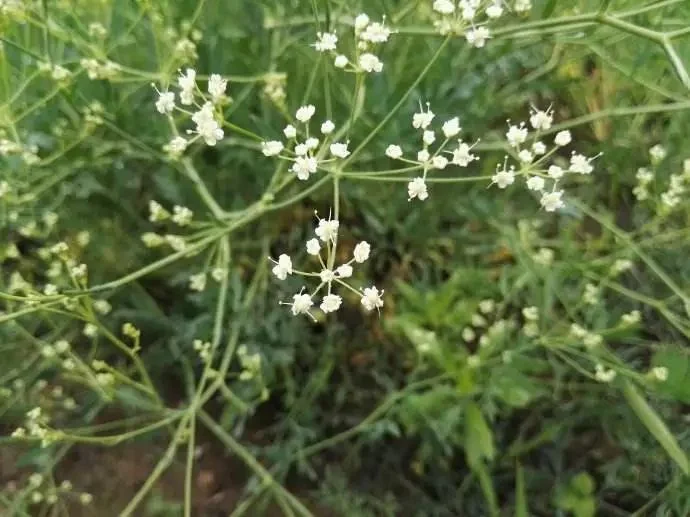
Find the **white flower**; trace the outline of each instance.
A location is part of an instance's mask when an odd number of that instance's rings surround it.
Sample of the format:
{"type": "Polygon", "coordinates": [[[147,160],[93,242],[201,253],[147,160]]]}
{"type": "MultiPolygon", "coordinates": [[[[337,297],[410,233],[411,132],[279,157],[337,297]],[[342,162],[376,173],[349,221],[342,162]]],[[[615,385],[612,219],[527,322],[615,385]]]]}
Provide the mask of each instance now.
{"type": "Polygon", "coordinates": [[[54,296],[58,294],[58,287],[53,284],[46,284],[43,291],[46,296],[54,296]]]}
{"type": "Polygon", "coordinates": [[[499,188],[504,189],[510,185],[514,183],[515,175],[514,169],[505,170],[505,168],[501,170],[497,170],[495,175],[492,176],[492,183],[496,183],[499,188]]]}
{"type": "Polygon", "coordinates": [[[311,119],[315,112],[315,107],[312,105],[307,105],[299,108],[296,113],[296,119],[301,122],[306,123],[311,119]]]}
{"type": "Polygon", "coordinates": [[[358,263],[363,263],[369,258],[371,249],[369,243],[365,241],[360,241],[355,247],[353,252],[354,260],[358,263]]]}
{"type": "Polygon", "coordinates": [[[540,110],[536,110],[532,111],[530,118],[530,123],[533,128],[539,130],[548,130],[552,127],[553,117],[550,109],[545,111],[540,110]]]}
{"type": "Polygon", "coordinates": [[[281,254],[278,259],[278,261],[275,266],[272,270],[273,274],[280,280],[285,280],[293,271],[291,258],[285,254],[281,254]]]}
{"type": "Polygon", "coordinates": [[[155,104],[157,111],[162,114],[169,114],[174,110],[175,106],[175,96],[174,92],[161,92],[158,99],[155,104]]]}
{"type": "Polygon", "coordinates": [[[296,128],[291,125],[289,125],[284,128],[283,132],[286,138],[291,139],[295,138],[297,134],[296,128]]]}
{"type": "Polygon", "coordinates": [[[373,43],[382,43],[387,41],[391,33],[390,29],[386,27],[383,23],[374,22],[366,26],[365,30],[360,34],[360,40],[367,41],[373,43]]]}
{"type": "Polygon", "coordinates": [[[506,138],[508,142],[511,147],[517,147],[526,141],[528,134],[528,130],[524,127],[524,123],[519,126],[511,125],[508,130],[506,134],[506,138]]]}
{"type": "Polygon", "coordinates": [[[365,71],[370,73],[374,72],[378,73],[382,71],[383,67],[383,63],[379,59],[378,57],[373,54],[369,53],[365,53],[360,56],[359,61],[359,66],[365,71]]]}
{"type": "Polygon", "coordinates": [[[292,166],[291,169],[297,176],[301,180],[308,180],[310,175],[317,172],[318,163],[317,159],[313,157],[303,156],[298,156],[292,166]]]}
{"type": "Polygon", "coordinates": [[[518,13],[522,13],[528,11],[532,8],[531,1],[532,0],[516,0],[514,7],[515,11],[518,13]]]}
{"type": "Polygon", "coordinates": [[[554,139],[554,143],[558,146],[562,147],[568,145],[572,140],[571,134],[568,130],[564,130],[557,133],[554,139]]]}
{"type": "Polygon", "coordinates": [[[322,124],[320,129],[322,134],[326,135],[330,134],[334,131],[335,127],[334,123],[330,120],[325,120],[322,124]]]}
{"type": "Polygon", "coordinates": [[[325,33],[317,32],[317,41],[313,45],[318,52],[322,52],[331,51],[335,50],[338,39],[336,35],[332,33],[325,33]]]}
{"type": "Polygon", "coordinates": [[[453,154],[452,161],[453,164],[463,167],[467,167],[469,163],[477,159],[477,156],[471,153],[471,147],[467,144],[459,140],[459,146],[451,153],[453,154]]]}
{"type": "Polygon", "coordinates": [[[474,6],[467,3],[461,3],[462,11],[462,19],[465,21],[472,21],[476,14],[476,10],[474,6]]]}
{"type": "Polygon", "coordinates": [[[436,139],[435,132],[432,130],[425,130],[423,133],[422,141],[423,139],[424,144],[429,145],[433,144],[436,139]]]}
{"type": "Polygon", "coordinates": [[[668,367],[658,366],[653,368],[652,367],[651,373],[654,379],[659,380],[657,381],[663,382],[667,380],[668,378],[668,367]]]}
{"type": "Polygon", "coordinates": [[[485,46],[486,40],[490,37],[490,33],[488,28],[484,26],[480,26],[469,30],[466,32],[465,37],[469,44],[477,48],[481,48],[485,46]]]}
{"type": "Polygon", "coordinates": [[[394,159],[398,159],[402,157],[403,153],[403,152],[400,146],[391,144],[386,148],[385,153],[387,157],[394,159]]]}
{"type": "Polygon", "coordinates": [[[284,148],[283,143],[279,141],[268,141],[266,142],[262,142],[261,147],[262,145],[262,151],[265,156],[275,156],[281,153],[284,148]]]}
{"type": "Polygon", "coordinates": [[[295,146],[294,151],[297,156],[304,156],[308,154],[309,148],[306,144],[307,143],[300,143],[295,146]]]}
{"type": "Polygon", "coordinates": [[[348,264],[343,264],[336,269],[336,272],[339,278],[348,278],[352,276],[353,272],[353,267],[348,264]]]}
{"type": "Polygon", "coordinates": [[[564,173],[564,170],[560,167],[556,165],[551,165],[548,170],[548,174],[552,179],[557,180],[558,180],[563,177],[564,173]]]}
{"type": "Polygon", "coordinates": [[[334,60],[334,66],[337,68],[344,68],[349,62],[348,58],[344,55],[340,54],[342,55],[337,55],[334,60]]]}
{"type": "Polygon", "coordinates": [[[527,186],[529,190],[540,191],[544,190],[545,183],[544,179],[538,176],[531,176],[527,181],[527,186]]]}
{"type": "Polygon", "coordinates": [[[320,279],[324,283],[331,283],[336,277],[334,271],[333,271],[329,269],[323,269],[319,274],[320,279]]]}
{"type": "Polygon", "coordinates": [[[427,103],[427,111],[422,111],[413,115],[412,125],[416,129],[426,129],[431,123],[435,115],[430,109],[427,103]]]}
{"type": "Polygon", "coordinates": [[[595,365],[595,379],[600,382],[605,383],[609,383],[615,379],[616,375],[616,371],[611,369],[606,369],[600,364],[595,365]]]}
{"type": "Polygon", "coordinates": [[[575,173],[583,174],[584,175],[591,174],[594,169],[590,162],[592,160],[581,154],[573,153],[570,160],[570,164],[569,171],[575,173]]]}
{"type": "Polygon", "coordinates": [[[483,313],[484,314],[489,314],[493,312],[495,308],[495,301],[492,299],[486,299],[479,302],[479,311],[483,313]]]}
{"type": "Polygon", "coordinates": [[[658,144],[649,149],[649,153],[652,164],[657,164],[661,162],[667,155],[667,151],[662,145],[658,144]]]}
{"type": "Polygon", "coordinates": [[[314,137],[309,137],[305,142],[307,149],[312,150],[317,148],[319,144],[319,139],[318,139],[314,137]]]}
{"type": "Polygon", "coordinates": [[[522,164],[527,164],[532,163],[534,157],[532,153],[528,150],[524,149],[518,153],[518,158],[522,164]]]}
{"type": "Polygon", "coordinates": [[[539,313],[538,308],[534,306],[530,306],[530,307],[523,308],[522,313],[525,319],[531,321],[537,321],[539,318],[539,313]]]}
{"type": "Polygon", "coordinates": [[[173,206],[173,212],[172,221],[180,226],[185,226],[189,224],[192,220],[193,216],[193,212],[189,208],[177,205],[173,206]]]}
{"type": "Polygon", "coordinates": [[[291,305],[291,311],[294,316],[301,314],[308,313],[313,304],[311,296],[307,294],[302,294],[301,293],[293,295],[293,301],[291,305]]]}
{"type": "Polygon", "coordinates": [[[455,7],[454,3],[450,0],[435,0],[432,6],[433,10],[441,14],[451,14],[455,11],[455,7]]]}
{"type": "Polygon", "coordinates": [[[190,276],[189,283],[189,288],[194,291],[201,292],[206,288],[207,278],[205,273],[201,273],[190,276]]]}
{"type": "Polygon", "coordinates": [[[178,78],[178,84],[181,90],[180,97],[182,105],[189,105],[193,104],[194,93],[196,86],[196,72],[194,69],[188,68],[183,76],[182,72],[178,78]]]}
{"type": "Polygon", "coordinates": [[[182,154],[186,150],[188,143],[186,139],[180,136],[177,136],[172,139],[164,148],[166,151],[175,156],[182,154]]]}
{"type": "Polygon", "coordinates": [[[425,149],[421,149],[417,154],[417,160],[420,162],[427,162],[430,157],[430,153],[425,149]]]}
{"type": "Polygon", "coordinates": [[[636,178],[640,184],[644,184],[645,185],[651,182],[654,178],[653,172],[647,168],[643,167],[638,169],[636,174],[636,178]]]}
{"type": "Polygon", "coordinates": [[[461,336],[464,341],[469,342],[473,341],[476,337],[476,333],[474,331],[471,327],[465,327],[462,332],[461,336]]]}
{"type": "Polygon", "coordinates": [[[451,138],[455,136],[460,133],[461,129],[459,123],[459,118],[455,117],[445,122],[442,126],[442,132],[446,138],[451,138]]]}
{"type": "Polygon", "coordinates": [[[333,312],[338,310],[342,303],[342,299],[339,295],[329,294],[324,297],[320,306],[321,310],[325,313],[333,312]]]}
{"type": "Polygon", "coordinates": [[[350,155],[348,148],[348,143],[340,143],[336,142],[336,143],[331,144],[329,148],[332,155],[338,158],[342,158],[343,159],[350,155]]]}
{"type": "Polygon", "coordinates": [[[447,166],[448,162],[448,160],[445,156],[437,155],[439,156],[434,156],[431,161],[432,166],[437,169],[443,169],[447,166]]]}
{"type": "Polygon", "coordinates": [[[321,247],[319,242],[317,238],[313,238],[308,241],[307,240],[306,247],[307,253],[314,256],[319,255],[321,247]]]}
{"type": "Polygon", "coordinates": [[[558,190],[556,191],[543,193],[540,202],[541,206],[548,212],[552,212],[564,206],[564,202],[562,200],[563,190],[558,190]]]}
{"type": "Polygon", "coordinates": [[[365,310],[370,311],[383,307],[384,303],[382,299],[383,291],[379,292],[376,287],[372,286],[364,289],[363,294],[361,299],[361,303],[365,309],[365,310]]]}
{"type": "Polygon", "coordinates": [[[539,156],[545,154],[546,152],[546,146],[543,142],[539,141],[533,143],[532,147],[532,151],[535,155],[539,156]]]}
{"type": "Polygon", "coordinates": [[[369,19],[368,15],[367,15],[363,13],[358,15],[355,19],[354,24],[355,30],[360,31],[365,28],[369,23],[370,19],[369,19]]]}
{"type": "Polygon", "coordinates": [[[413,200],[411,199],[417,198],[422,201],[428,198],[428,193],[426,183],[422,177],[417,177],[408,183],[408,200],[413,200]]]}
{"type": "Polygon", "coordinates": [[[339,220],[330,220],[320,219],[317,227],[315,233],[323,243],[329,241],[334,242],[337,238],[339,224],[339,220]]]}
{"type": "Polygon", "coordinates": [[[501,6],[499,1],[497,1],[490,6],[486,8],[486,14],[488,18],[494,19],[498,18],[503,14],[503,10],[501,6]]]}
{"type": "Polygon", "coordinates": [[[218,123],[214,118],[213,111],[213,107],[211,103],[206,103],[201,109],[192,115],[192,119],[197,125],[195,132],[201,136],[207,145],[213,146],[224,136],[224,132],[218,123]]]}
{"type": "Polygon", "coordinates": [[[149,211],[149,221],[154,222],[158,222],[166,220],[170,215],[170,214],[161,204],[154,200],[150,200],[148,205],[149,211]]]}
{"type": "Polygon", "coordinates": [[[219,74],[212,74],[209,79],[208,84],[208,92],[211,96],[213,102],[217,103],[224,96],[227,86],[227,80],[223,79],[219,74]]]}
{"type": "Polygon", "coordinates": [[[622,322],[627,325],[633,325],[639,323],[641,320],[641,314],[639,310],[634,310],[629,313],[623,314],[621,317],[622,322]]]}

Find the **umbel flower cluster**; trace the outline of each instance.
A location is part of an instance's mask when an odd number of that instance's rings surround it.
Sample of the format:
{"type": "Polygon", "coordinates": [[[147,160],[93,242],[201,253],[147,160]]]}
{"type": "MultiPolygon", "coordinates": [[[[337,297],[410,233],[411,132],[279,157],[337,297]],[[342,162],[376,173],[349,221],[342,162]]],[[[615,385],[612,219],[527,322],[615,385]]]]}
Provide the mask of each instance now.
{"type": "Polygon", "coordinates": [[[305,181],[318,171],[320,165],[331,163],[339,159],[345,159],[350,155],[349,142],[334,141],[332,135],[335,130],[335,125],[331,120],[326,120],[321,123],[319,133],[322,140],[313,135],[310,131],[309,123],[316,111],[313,105],[301,106],[296,112],[294,125],[290,124],[285,127],[283,132],[287,140],[287,144],[277,140],[266,141],[262,142],[262,151],[265,156],[276,156],[292,162],[291,170],[299,180],[305,181]]]}
{"type": "Polygon", "coordinates": [[[489,23],[502,17],[507,12],[513,12],[519,14],[528,12],[532,6],[530,0],[517,0],[510,2],[503,0],[433,0],[432,8],[435,15],[434,27],[443,35],[451,34],[464,35],[468,43],[477,48],[483,48],[491,35],[489,23]]]}
{"type": "Polygon", "coordinates": [[[380,73],[383,69],[383,63],[375,53],[376,46],[388,41],[392,31],[385,25],[385,18],[380,22],[372,22],[367,14],[363,13],[356,16],[354,23],[354,38],[356,43],[354,52],[348,56],[344,53],[337,51],[338,37],[335,32],[317,32],[317,41],[312,45],[318,52],[330,54],[333,58],[334,67],[350,72],[359,73],[380,73]]]}
{"type": "Polygon", "coordinates": [[[305,292],[305,286],[294,296],[292,302],[280,302],[290,306],[293,315],[306,314],[315,320],[312,310],[315,298],[323,292],[319,308],[325,313],[335,312],[341,307],[343,298],[334,292],[335,287],[340,286],[352,292],[359,297],[362,306],[367,312],[383,307],[383,290],[379,291],[374,285],[360,290],[350,285],[349,280],[353,275],[353,264],[360,264],[369,259],[371,248],[366,241],[359,242],[354,248],[352,258],[347,262],[336,267],[335,262],[338,241],[339,221],[335,219],[320,219],[317,214],[318,224],[315,230],[315,237],[306,242],[306,253],[315,259],[317,269],[312,271],[303,271],[294,269],[291,257],[286,254],[281,254],[277,260],[271,259],[275,265],[272,270],[273,274],[280,280],[286,280],[288,276],[295,275],[315,279],[319,282],[314,290],[305,292]]]}

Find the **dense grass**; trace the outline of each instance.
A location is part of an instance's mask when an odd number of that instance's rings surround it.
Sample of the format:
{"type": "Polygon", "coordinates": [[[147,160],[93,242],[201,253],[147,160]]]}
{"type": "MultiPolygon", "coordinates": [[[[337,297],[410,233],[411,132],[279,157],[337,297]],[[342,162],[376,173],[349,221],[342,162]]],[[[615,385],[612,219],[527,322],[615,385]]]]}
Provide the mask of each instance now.
{"type": "Polygon", "coordinates": [[[306,0],[36,1],[19,17],[0,2],[0,140],[24,146],[0,154],[0,350],[0,506],[2,515],[89,515],[602,516],[689,515],[687,405],[690,401],[690,267],[687,136],[690,132],[690,7],[683,1],[534,1],[530,13],[509,13],[493,23],[486,48],[471,48],[462,35],[440,36],[434,28],[431,0],[306,0]],[[294,317],[283,304],[308,281],[292,276],[280,283],[268,258],[290,253],[296,269],[314,268],[303,248],[317,224],[314,212],[340,220],[336,263],[346,262],[362,239],[372,244],[371,258],[356,267],[351,285],[385,290],[380,311],[363,312],[358,294],[339,288],[344,304],[336,313],[294,317]],[[566,167],[572,150],[595,158],[593,174],[566,176],[563,208],[547,213],[520,177],[506,190],[489,184],[508,152],[506,121],[528,120],[530,108],[553,108],[554,126],[543,139],[550,143],[558,130],[570,129],[574,143],[554,152],[553,161],[566,167]],[[166,120],[154,107],[159,90],[177,90],[178,70],[191,67],[204,77],[217,72],[228,79],[229,102],[222,107],[225,135],[214,147],[195,142],[175,161],[162,150],[174,134],[195,126],[181,112],[166,120]],[[456,116],[480,160],[429,174],[429,200],[408,200],[407,183],[416,173],[387,172],[401,167],[383,154],[388,144],[398,144],[413,158],[421,144],[411,117],[428,101],[438,123],[456,116]],[[261,140],[284,140],[282,130],[304,103],[317,106],[313,123],[332,118],[353,153],[343,168],[330,165],[305,182],[295,181],[288,162],[261,154],[261,140]],[[377,53],[385,65],[381,74],[346,73],[312,47],[317,32],[337,29],[339,52],[353,53],[352,19],[362,11],[396,30],[377,53]],[[150,222],[150,201],[193,210],[192,225],[150,222]],[[192,251],[144,245],[142,234],[183,235],[192,251]],[[84,57],[121,65],[112,77],[93,80],[84,69],[84,57]],[[635,195],[640,167],[653,171],[647,200],[635,195]],[[200,290],[190,289],[190,277],[216,269],[224,271],[200,290]],[[662,200],[672,180],[685,189],[673,208],[662,200]],[[62,64],[71,74],[58,82],[40,64],[62,64]],[[74,277],[74,265],[87,264],[87,278],[74,277]],[[656,144],[667,150],[662,160],[649,155],[656,144]],[[209,342],[210,360],[194,341],[209,342]],[[38,161],[21,154],[35,144],[38,161]]]}

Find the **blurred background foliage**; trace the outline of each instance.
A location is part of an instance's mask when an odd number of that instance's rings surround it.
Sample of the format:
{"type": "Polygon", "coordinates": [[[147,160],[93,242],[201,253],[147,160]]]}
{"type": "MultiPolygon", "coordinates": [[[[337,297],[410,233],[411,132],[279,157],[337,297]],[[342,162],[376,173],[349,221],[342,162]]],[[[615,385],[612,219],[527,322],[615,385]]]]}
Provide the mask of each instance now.
{"type": "MultiPolygon", "coordinates": [[[[346,180],[341,190],[342,254],[366,238],[376,251],[361,274],[386,290],[386,305],[377,319],[350,307],[317,322],[295,318],[276,304],[294,291],[260,275],[249,315],[241,307],[251,279],[269,254],[300,249],[312,229],[314,209],[328,211],[333,193],[327,187],[232,234],[227,332],[242,319],[241,344],[262,357],[261,382],[239,381],[235,364],[226,382],[246,407],[242,411],[220,396],[209,401],[207,412],[316,515],[378,516],[541,515],[689,515],[690,491],[677,458],[670,457],[625,395],[626,376],[609,385],[591,380],[593,352],[568,342],[569,327],[575,320],[605,331],[607,352],[635,373],[660,365],[670,369],[667,383],[642,383],[650,403],[684,451],[689,449],[688,314],[681,301],[635,251],[640,249],[688,295],[689,205],[664,218],[632,196],[637,168],[649,165],[648,148],[662,142],[669,155],[655,170],[658,193],[687,158],[689,92],[660,44],[602,23],[563,24],[551,30],[520,31],[520,24],[577,17],[583,13],[641,11],[625,21],[662,33],[688,29],[690,6],[685,1],[534,1],[530,17],[506,22],[514,29],[479,51],[454,38],[397,113],[353,165],[354,170],[386,169],[385,145],[416,140],[409,118],[420,102],[429,101],[440,120],[459,115],[464,134],[484,151],[472,174],[491,174],[503,156],[499,141],[509,120],[524,120],[529,106],[553,106],[557,121],[577,121],[572,130],[579,150],[591,156],[602,151],[594,174],[569,188],[570,205],[557,216],[540,211],[527,190],[488,191],[485,184],[432,184],[430,202],[409,204],[402,184],[346,180]],[[540,339],[524,336],[522,308],[540,308],[540,339]],[[603,285],[602,302],[590,307],[580,303],[588,282],[603,285]],[[606,276],[615,259],[633,259],[635,267],[615,280],[606,276]],[[629,328],[617,326],[622,314],[639,309],[643,324],[629,328]],[[493,298],[497,308],[478,325],[479,303],[493,298]],[[547,267],[533,259],[542,247],[552,249],[556,258],[547,267]],[[477,337],[467,341],[462,332],[470,326],[477,337]],[[489,335],[491,346],[478,345],[483,334],[489,335]]],[[[283,81],[289,113],[307,100],[336,122],[348,119],[355,78],[336,74],[309,47],[318,28],[337,26],[344,36],[351,16],[363,10],[399,29],[384,48],[385,73],[368,78],[362,115],[349,136],[356,146],[390,111],[426,66],[442,40],[430,29],[431,1],[385,0],[373,3],[335,0],[45,1],[37,11],[53,24],[47,34],[34,24],[0,20],[0,127],[39,147],[44,161],[36,168],[12,159],[3,160],[0,173],[21,195],[0,204],[3,289],[14,270],[36,285],[44,283],[47,267],[38,249],[59,239],[74,243],[85,230],[92,237],[79,260],[88,264],[91,286],[115,280],[164,256],[142,245],[140,235],[152,229],[147,212],[149,199],[206,213],[188,180],[159,151],[170,130],[154,111],[151,83],[174,82],[177,68],[191,64],[202,74],[230,74],[232,103],[225,114],[233,123],[269,139],[280,138],[284,115],[265,93],[267,81],[283,81]],[[64,88],[36,75],[38,58],[77,66],[82,57],[106,55],[124,70],[111,81],[90,81],[82,72],[64,88]],[[177,41],[200,30],[196,61],[174,58],[177,41]],[[21,229],[51,211],[60,215],[56,228],[22,236],[21,229]],[[85,124],[84,110],[96,100],[103,106],[102,125],[85,124]],[[105,43],[94,43],[87,26],[97,20],[109,29],[105,43]],[[20,248],[19,259],[8,254],[11,244],[20,248]]],[[[194,294],[186,286],[204,258],[182,259],[104,294],[114,309],[103,321],[115,333],[128,321],[142,331],[141,357],[167,407],[183,406],[189,395],[189,375],[199,375],[202,368],[191,342],[212,333],[218,285],[194,294]]],[[[7,436],[52,385],[65,386],[79,409],[56,420],[68,428],[101,423],[149,411],[133,390],[118,387],[112,401],[76,384],[41,359],[36,343],[65,338],[82,354],[128,368],[107,346],[87,340],[72,319],[49,313],[36,313],[1,324],[2,423],[7,436]]],[[[84,515],[115,515],[134,493],[155,461],[137,451],[164,451],[169,436],[162,430],[110,448],[60,444],[46,448],[4,440],[0,473],[5,484],[36,470],[71,479],[96,498],[84,515]]],[[[274,166],[250,139],[232,132],[215,148],[194,148],[189,152],[202,177],[225,210],[241,210],[264,194],[274,166]]],[[[227,515],[243,501],[251,500],[247,515],[277,512],[262,484],[207,433],[199,439],[198,478],[194,515],[227,515]]],[[[179,455],[138,515],[181,515],[179,455]]],[[[672,39],[676,55],[690,67],[690,36],[672,39]]],[[[24,492],[6,489],[0,502],[18,513],[24,492]]],[[[18,309],[8,300],[6,313],[18,309]]]]}

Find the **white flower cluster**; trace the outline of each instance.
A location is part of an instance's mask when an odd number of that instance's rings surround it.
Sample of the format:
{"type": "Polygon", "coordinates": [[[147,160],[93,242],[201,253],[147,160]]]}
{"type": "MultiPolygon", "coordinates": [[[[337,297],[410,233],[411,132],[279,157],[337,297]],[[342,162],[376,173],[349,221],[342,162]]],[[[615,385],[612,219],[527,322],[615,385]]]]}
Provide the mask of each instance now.
{"type": "Polygon", "coordinates": [[[331,140],[331,135],[335,129],[334,123],[329,120],[324,121],[319,128],[323,141],[310,135],[309,122],[317,111],[313,105],[307,105],[299,108],[295,114],[296,126],[291,124],[284,128],[283,132],[290,144],[288,148],[281,140],[262,141],[262,151],[264,155],[269,157],[278,156],[292,162],[291,171],[301,180],[307,180],[318,171],[319,165],[330,163],[338,159],[345,159],[350,155],[349,142],[335,142],[331,140]],[[298,135],[304,137],[303,141],[298,140],[298,135]],[[330,154],[330,158],[325,157],[330,154]]]}
{"type": "Polygon", "coordinates": [[[338,36],[334,33],[317,33],[317,41],[312,45],[318,52],[329,53],[334,57],[334,67],[358,73],[380,73],[383,69],[383,64],[377,55],[372,52],[376,45],[387,42],[392,32],[385,24],[385,18],[380,22],[372,22],[367,14],[361,13],[354,19],[354,33],[357,44],[354,56],[349,57],[337,51],[338,36]]]}
{"type": "MultiPolygon", "coordinates": [[[[437,17],[434,23],[437,30],[443,35],[451,34],[464,35],[468,43],[474,47],[479,48],[484,47],[491,34],[488,23],[501,17],[510,6],[504,0],[433,0],[432,8],[437,17]]],[[[515,0],[512,7],[513,11],[518,14],[527,12],[532,8],[530,0],[515,0]]]]}
{"type": "Polygon", "coordinates": [[[38,65],[38,70],[45,73],[50,74],[52,79],[58,82],[64,81],[71,76],[71,72],[66,68],[60,65],[48,63],[49,62],[40,62],[38,65]]]}
{"type": "MultiPolygon", "coordinates": [[[[208,146],[215,146],[224,136],[224,131],[221,126],[223,118],[222,106],[228,99],[226,95],[227,81],[217,74],[212,74],[207,81],[206,94],[198,87],[196,70],[188,67],[183,74],[181,70],[178,77],[179,101],[182,106],[194,106],[198,109],[191,114],[190,118],[195,125],[194,129],[187,130],[187,134],[194,135],[189,140],[177,134],[173,139],[164,146],[164,150],[172,158],[179,158],[189,145],[201,138],[208,146]]],[[[160,113],[170,117],[176,109],[184,114],[189,112],[185,109],[176,107],[176,94],[171,91],[157,91],[159,96],[155,104],[156,110],[160,113]]]]}
{"type": "MultiPolygon", "coordinates": [[[[663,192],[659,195],[660,204],[658,211],[664,213],[672,210],[680,204],[690,185],[690,159],[684,161],[682,172],[669,175],[669,182],[667,190],[663,192]]],[[[650,199],[650,190],[653,185],[655,177],[655,171],[658,165],[665,159],[667,152],[665,148],[658,144],[649,149],[650,160],[652,168],[644,167],[639,168],[636,174],[637,184],[632,191],[638,201],[644,201],[650,199]]]]}
{"type": "Polygon", "coordinates": [[[315,319],[311,312],[316,295],[323,289],[326,293],[322,297],[319,307],[324,313],[336,312],[342,305],[342,297],[333,292],[334,284],[342,286],[359,296],[361,304],[365,310],[370,311],[383,307],[383,290],[379,291],[375,286],[367,287],[362,290],[357,290],[345,280],[353,276],[353,263],[362,263],[369,259],[371,249],[370,245],[365,241],[358,242],[353,251],[353,257],[347,262],[335,268],[335,258],[338,239],[339,221],[335,219],[320,219],[317,215],[318,223],[315,233],[316,237],[306,241],[306,250],[308,254],[316,258],[321,269],[317,272],[306,272],[295,270],[290,256],[282,253],[277,260],[269,259],[275,264],[272,270],[273,274],[280,280],[284,280],[289,276],[294,274],[305,277],[316,278],[320,281],[318,285],[311,293],[305,293],[304,288],[294,295],[292,302],[279,302],[291,306],[292,315],[306,314],[315,319]],[[325,254],[321,253],[325,247],[325,254]]]}
{"type": "Polygon", "coordinates": [[[109,60],[102,62],[92,58],[84,58],[80,60],[80,64],[86,71],[90,80],[97,80],[101,79],[106,80],[112,79],[117,76],[121,69],[120,65],[109,60]]]}
{"type": "Polygon", "coordinates": [[[421,132],[422,140],[422,148],[416,153],[416,159],[405,159],[402,148],[398,145],[392,144],[387,147],[385,151],[386,156],[392,159],[415,165],[422,169],[422,175],[414,178],[407,185],[409,200],[416,199],[423,201],[429,197],[426,181],[428,172],[433,169],[441,170],[446,168],[449,163],[463,168],[468,166],[473,161],[478,160],[477,156],[471,152],[475,144],[464,142],[462,138],[457,140],[457,146],[453,149],[446,151],[447,144],[462,131],[457,116],[444,122],[441,127],[443,138],[437,149],[431,152],[430,148],[437,140],[436,132],[430,127],[435,116],[427,102],[426,109],[420,107],[420,111],[414,114],[412,118],[412,126],[421,132]],[[448,152],[453,156],[450,160],[441,153],[448,152]]]}
{"type": "MultiPolygon", "coordinates": [[[[15,155],[20,157],[23,162],[27,165],[34,165],[40,161],[38,154],[38,147],[35,145],[28,146],[6,139],[0,133],[0,157],[7,157],[15,155]]],[[[6,187],[1,189],[3,191],[3,195],[8,192],[5,189],[10,187],[6,187]]]]}

